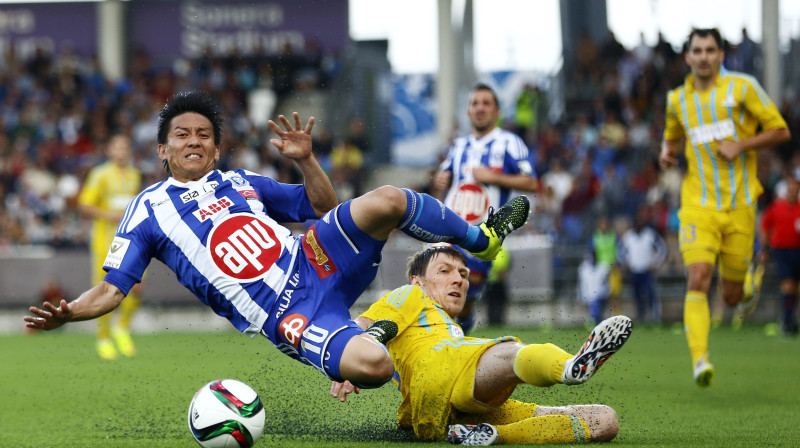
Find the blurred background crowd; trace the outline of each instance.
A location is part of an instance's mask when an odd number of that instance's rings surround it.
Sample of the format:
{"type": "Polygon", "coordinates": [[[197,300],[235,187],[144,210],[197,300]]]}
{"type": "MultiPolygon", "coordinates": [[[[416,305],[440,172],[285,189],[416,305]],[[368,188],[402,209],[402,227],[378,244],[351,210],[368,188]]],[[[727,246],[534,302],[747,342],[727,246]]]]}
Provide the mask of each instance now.
{"type": "MultiPolygon", "coordinates": [[[[345,108],[347,115],[331,106],[364,92],[336,88],[343,75],[353,78],[352,55],[330,52],[309,38],[301,49],[287,44],[281,51],[245,54],[207,51],[196,57],[178,57],[170,64],[155,64],[146,49],[133,50],[123,78],[111,80],[103,76],[97,57],[81,55],[66,45],[53,52],[43,47],[20,55],[11,44],[0,55],[0,255],[19,247],[42,245],[58,248],[87,248],[90,223],[78,213],[76,199],[88,171],[104,160],[108,137],[119,132],[132,138],[134,164],[142,173],[145,187],[166,177],[155,142],[158,111],[171,94],[190,89],[208,90],[220,100],[225,118],[220,169],[242,168],[268,175],[282,182],[303,182],[293,164],[279,156],[270,144],[266,119],[295,111],[319,119],[313,133],[315,149],[342,201],[359,195],[367,186],[380,183],[381,167],[389,158],[384,135],[391,119],[366,107],[345,108]]],[[[513,94],[517,101],[504,113],[502,125],[522,137],[534,155],[535,170],[542,187],[533,199],[535,212],[529,232],[550,237],[556,265],[572,257],[574,268],[602,217],[619,236],[641,215],[666,240],[669,251],[662,269],[675,273],[683,272],[677,248],[677,212],[683,167],[663,171],[657,166],[667,91],[681,84],[687,72],[680,42],[667,42],[661,35],[654,46],[644,42],[627,49],[609,31],[603,40],[583,34],[563,68],[562,113],[552,114],[553,92],[547,83],[528,83],[513,94]]],[[[770,151],[760,151],[759,177],[767,192],[758,199],[763,207],[778,194],[783,173],[799,165],[800,94],[790,87],[777,104],[792,132],[793,140],[770,151]]],[[[726,44],[725,68],[761,77],[763,65],[760,47],[743,29],[726,44]]],[[[430,185],[409,185],[428,190],[430,185]]]]}

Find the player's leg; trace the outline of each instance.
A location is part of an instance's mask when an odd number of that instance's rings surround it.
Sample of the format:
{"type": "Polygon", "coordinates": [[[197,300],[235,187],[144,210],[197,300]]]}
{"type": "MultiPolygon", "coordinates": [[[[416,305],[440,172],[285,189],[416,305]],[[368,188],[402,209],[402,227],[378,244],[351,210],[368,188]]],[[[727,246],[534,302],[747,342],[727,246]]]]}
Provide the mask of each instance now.
{"type": "Polygon", "coordinates": [[[493,259],[499,251],[503,239],[508,232],[520,227],[526,222],[529,211],[529,201],[523,196],[513,199],[506,206],[502,207],[481,226],[472,226],[436,199],[426,194],[390,186],[383,186],[351,201],[351,213],[354,221],[361,230],[377,240],[386,240],[391,232],[396,228],[423,242],[446,242],[459,245],[482,259],[489,260],[493,259]]]}
{"type": "Polygon", "coordinates": [[[136,349],[130,334],[130,328],[133,316],[140,307],[141,302],[140,298],[142,289],[141,283],[138,283],[132,287],[127,296],[123,299],[117,312],[118,317],[117,324],[112,327],[111,334],[120,353],[128,357],[132,356],[136,353],[136,349]]]}
{"type": "Polygon", "coordinates": [[[479,424],[488,424],[498,434],[495,444],[512,444],[516,445],[603,442],[612,440],[620,430],[616,413],[612,408],[602,405],[586,405],[555,407],[539,406],[533,403],[527,403],[509,399],[498,408],[485,413],[460,415],[455,419],[459,424],[449,426],[448,439],[463,440],[472,436],[468,433],[479,424]]]}
{"type": "Polygon", "coordinates": [[[708,344],[711,322],[708,294],[719,248],[721,244],[720,215],[700,208],[682,208],[679,213],[680,226],[680,249],[687,272],[687,290],[684,303],[684,327],[692,361],[694,380],[702,387],[710,385],[714,375],[714,369],[708,360],[708,344]]]}
{"type": "Polygon", "coordinates": [[[386,347],[367,334],[358,334],[351,337],[344,348],[339,365],[340,377],[348,380],[358,387],[365,388],[379,387],[390,380],[394,371],[394,367],[386,347]]]}

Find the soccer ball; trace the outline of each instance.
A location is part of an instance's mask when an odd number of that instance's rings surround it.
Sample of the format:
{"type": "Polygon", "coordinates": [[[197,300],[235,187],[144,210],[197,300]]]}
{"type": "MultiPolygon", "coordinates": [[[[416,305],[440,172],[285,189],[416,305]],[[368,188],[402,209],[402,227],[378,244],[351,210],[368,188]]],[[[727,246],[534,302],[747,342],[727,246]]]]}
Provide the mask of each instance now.
{"type": "Polygon", "coordinates": [[[200,446],[207,448],[249,448],[253,446],[262,434],[265,423],[265,412],[260,397],[251,387],[239,381],[230,379],[224,379],[211,382],[202,387],[195,395],[190,404],[188,415],[188,423],[191,433],[200,446]]]}

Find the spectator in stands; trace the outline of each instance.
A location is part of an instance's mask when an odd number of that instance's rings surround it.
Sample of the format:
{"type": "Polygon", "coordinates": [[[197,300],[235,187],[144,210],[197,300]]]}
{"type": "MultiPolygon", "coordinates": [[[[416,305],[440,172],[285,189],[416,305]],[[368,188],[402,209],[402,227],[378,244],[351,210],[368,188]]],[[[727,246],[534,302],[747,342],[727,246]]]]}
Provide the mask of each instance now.
{"type": "Polygon", "coordinates": [[[633,227],[625,232],[620,239],[619,260],[623,270],[627,273],[632,289],[638,322],[657,325],[661,324],[661,303],[655,288],[655,279],[656,271],[666,258],[666,247],[663,239],[649,224],[649,209],[644,206],[639,209],[634,220],[633,227]]]}
{"type": "Polygon", "coordinates": [[[585,305],[589,316],[592,320],[592,325],[595,325],[603,320],[603,316],[609,304],[609,293],[610,265],[602,261],[598,260],[595,250],[590,246],[578,268],[578,300],[585,305]]]}
{"type": "Polygon", "coordinates": [[[614,314],[620,314],[621,308],[619,299],[623,284],[622,277],[617,258],[618,246],[618,240],[616,232],[611,225],[608,215],[601,214],[597,221],[595,230],[592,235],[589,246],[592,250],[598,263],[604,263],[609,266],[608,283],[608,301],[614,314]]]}

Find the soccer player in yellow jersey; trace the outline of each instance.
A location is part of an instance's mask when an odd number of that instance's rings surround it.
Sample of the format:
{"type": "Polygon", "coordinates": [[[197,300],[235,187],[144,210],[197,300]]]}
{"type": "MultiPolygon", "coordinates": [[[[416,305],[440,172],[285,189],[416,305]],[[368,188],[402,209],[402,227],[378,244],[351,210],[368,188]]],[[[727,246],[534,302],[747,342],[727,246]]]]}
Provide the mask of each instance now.
{"type": "Polygon", "coordinates": [[[735,306],[744,300],[743,281],[751,261],[755,230],[756,200],[763,190],[757,178],[757,155],[755,150],[773,146],[789,139],[790,133],[786,123],[773,103],[756,80],[745,74],[728,71],[722,66],[724,55],[721,36],[717,29],[693,29],[689,36],[685,60],[691,71],[684,84],[668,93],[662,149],[659,158],[662,169],[675,165],[682,146],[689,169],[683,181],[681,196],[679,245],[687,272],[687,289],[684,308],[684,324],[693,365],[694,380],[701,388],[710,385],[715,371],[708,357],[708,340],[710,328],[710,316],[707,295],[715,263],[719,265],[722,297],[728,306],[735,306]]]}
{"type": "MultiPolygon", "coordinates": [[[[603,442],[615,438],[619,428],[615,410],[605,405],[585,405],[550,407],[509,399],[516,386],[524,383],[544,387],[559,383],[571,385],[583,383],[626,341],[631,331],[631,319],[617,315],[600,323],[578,353],[573,356],[551,343],[523,345],[517,337],[507,336],[491,339],[465,337],[462,329],[454,320],[464,305],[468,287],[468,271],[464,257],[457,249],[449,246],[432,246],[412,256],[409,262],[408,276],[410,283],[387,294],[355,320],[380,342],[385,342],[396,370],[392,380],[398,387],[403,399],[398,411],[400,428],[411,430],[423,440],[447,440],[452,443],[470,445],[603,442]]],[[[330,394],[345,402],[347,394],[360,391],[349,383],[334,382],[330,394]]]]}
{"type": "MultiPolygon", "coordinates": [[[[132,198],[139,193],[141,184],[141,174],[131,163],[131,143],[129,137],[122,135],[112,136],[107,145],[108,160],[90,171],[78,199],[80,212],[93,219],[91,246],[92,283],[96,284],[103,280],[106,273],[102,268],[106,256],[125,208],[132,198]]],[[[120,352],[125,356],[133,356],[136,349],[129,332],[132,317],[140,302],[141,283],[138,283],[120,305],[117,322],[112,328],[112,312],[97,318],[97,351],[101,358],[114,361],[120,352]]]]}

